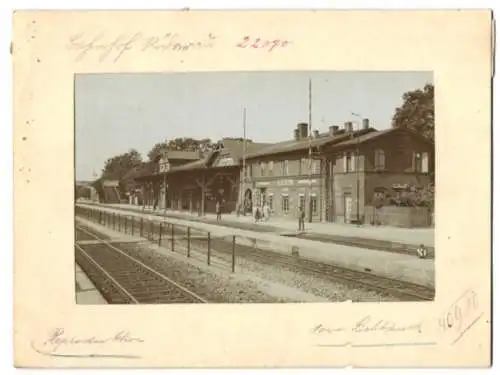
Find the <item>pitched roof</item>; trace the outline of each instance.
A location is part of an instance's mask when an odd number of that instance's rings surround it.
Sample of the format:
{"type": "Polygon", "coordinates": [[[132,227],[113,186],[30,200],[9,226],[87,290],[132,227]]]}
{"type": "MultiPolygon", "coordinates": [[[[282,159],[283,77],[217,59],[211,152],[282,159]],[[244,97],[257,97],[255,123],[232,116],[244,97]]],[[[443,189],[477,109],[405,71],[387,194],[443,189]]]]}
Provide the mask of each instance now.
{"type": "Polygon", "coordinates": [[[337,147],[349,146],[368,142],[379,138],[386,135],[398,132],[404,132],[422,139],[427,143],[432,144],[432,142],[413,130],[406,128],[401,128],[392,128],[381,130],[374,132],[362,135],[356,138],[347,140],[336,144],[337,147]]]}
{"type": "Polygon", "coordinates": [[[268,147],[272,145],[271,143],[257,143],[249,141],[245,142],[245,146],[243,140],[229,139],[223,139],[222,141],[224,147],[220,152],[227,152],[230,157],[234,159],[235,163],[239,163],[240,159],[244,158],[243,157],[244,150],[244,146],[246,150],[246,154],[257,152],[263,148],[268,147]]]}
{"type": "MultiPolygon", "coordinates": [[[[211,151],[202,159],[179,166],[171,168],[167,173],[176,173],[176,172],[209,168],[216,157],[222,154],[226,154],[233,159],[236,164],[239,164],[243,156],[243,141],[235,139],[222,139],[223,148],[211,151]]],[[[262,143],[246,142],[246,150],[249,151],[254,152],[270,145],[269,143],[262,143]]]]}
{"type": "Polygon", "coordinates": [[[172,168],[166,173],[169,174],[182,171],[194,170],[199,169],[203,169],[207,167],[209,162],[214,156],[217,151],[210,151],[201,159],[178,166],[172,168]]]}
{"type": "MultiPolygon", "coordinates": [[[[256,157],[275,155],[297,151],[306,150],[309,148],[309,138],[305,138],[298,140],[291,140],[277,143],[267,147],[262,148],[256,152],[250,153],[246,156],[247,159],[258,158],[256,157]]],[[[343,130],[339,130],[334,136],[329,133],[323,133],[311,140],[311,147],[315,148],[324,145],[335,142],[340,142],[349,139],[349,137],[362,136],[376,131],[376,129],[371,128],[350,132],[346,132],[343,130]]]]}
{"type": "Polygon", "coordinates": [[[394,127],[390,129],[380,130],[373,132],[361,135],[358,137],[352,138],[341,142],[337,144],[337,146],[341,146],[354,145],[361,143],[365,143],[366,142],[377,138],[383,135],[390,133],[394,131],[394,127]]]}
{"type": "Polygon", "coordinates": [[[167,159],[178,160],[198,160],[200,159],[200,155],[199,151],[193,151],[173,150],[168,150],[167,153],[167,159]]]}

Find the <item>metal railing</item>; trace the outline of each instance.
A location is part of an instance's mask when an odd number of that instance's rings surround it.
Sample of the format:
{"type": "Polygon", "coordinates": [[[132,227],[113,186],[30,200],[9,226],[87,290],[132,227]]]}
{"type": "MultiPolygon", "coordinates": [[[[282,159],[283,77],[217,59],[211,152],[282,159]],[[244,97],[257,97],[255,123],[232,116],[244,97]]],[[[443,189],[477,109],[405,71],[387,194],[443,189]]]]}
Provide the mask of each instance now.
{"type": "MultiPolygon", "coordinates": [[[[206,252],[206,265],[211,265],[213,256],[212,245],[214,238],[210,232],[184,225],[150,219],[145,219],[137,216],[104,211],[85,207],[75,206],[75,216],[83,218],[111,229],[128,235],[141,237],[150,242],[166,248],[171,251],[183,254],[188,257],[192,257],[194,252],[206,252]]],[[[224,252],[230,252],[231,258],[231,271],[235,273],[236,263],[236,236],[232,234],[232,237],[225,236],[216,238],[220,245],[221,240],[231,248],[229,249],[225,246],[224,252]]]]}

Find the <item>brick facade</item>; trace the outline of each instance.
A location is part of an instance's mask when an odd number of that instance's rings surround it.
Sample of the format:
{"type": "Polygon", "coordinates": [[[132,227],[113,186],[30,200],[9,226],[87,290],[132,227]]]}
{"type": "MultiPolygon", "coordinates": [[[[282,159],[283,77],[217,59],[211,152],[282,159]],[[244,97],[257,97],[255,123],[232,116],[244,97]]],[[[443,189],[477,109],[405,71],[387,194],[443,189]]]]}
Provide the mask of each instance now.
{"type": "Polygon", "coordinates": [[[321,212],[321,191],[322,181],[320,160],[313,160],[312,172],[309,176],[309,163],[306,153],[300,152],[283,155],[270,155],[247,161],[247,182],[244,186],[245,191],[252,191],[252,202],[261,207],[265,200],[271,207],[274,215],[291,218],[297,218],[299,203],[303,204],[306,209],[306,218],[310,214],[306,202],[309,202],[309,192],[311,196],[311,211],[312,220],[319,221],[321,212]]]}
{"type": "Polygon", "coordinates": [[[287,153],[262,155],[248,159],[246,190],[251,190],[253,203],[262,204],[262,197],[272,202],[272,208],[275,215],[286,217],[297,217],[299,203],[305,203],[306,217],[314,221],[343,222],[365,222],[365,206],[371,206],[376,191],[392,192],[402,186],[411,186],[424,187],[429,183],[434,165],[434,145],[413,132],[402,129],[390,129],[379,132],[375,131],[340,143],[326,143],[314,151],[312,175],[309,175],[308,160],[308,149],[295,150],[287,153]],[[311,194],[311,207],[309,207],[309,194],[311,194]]]}

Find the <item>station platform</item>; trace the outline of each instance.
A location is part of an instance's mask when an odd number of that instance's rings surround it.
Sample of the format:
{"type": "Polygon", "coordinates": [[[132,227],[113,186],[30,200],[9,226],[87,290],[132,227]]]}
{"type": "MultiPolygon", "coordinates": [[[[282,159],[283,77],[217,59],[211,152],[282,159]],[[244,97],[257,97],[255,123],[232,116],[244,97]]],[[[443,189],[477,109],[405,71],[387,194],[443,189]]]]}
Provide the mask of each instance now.
{"type": "Polygon", "coordinates": [[[315,241],[291,236],[284,236],[280,233],[270,232],[260,232],[242,229],[232,228],[200,221],[192,221],[187,218],[164,217],[152,214],[151,210],[138,211],[130,209],[130,205],[89,204],[77,202],[77,206],[113,213],[117,213],[155,221],[188,226],[195,229],[209,231],[214,236],[225,238],[229,241],[233,235],[237,236],[236,243],[250,245],[266,250],[287,253],[297,253],[302,257],[321,262],[329,263],[359,271],[369,272],[378,275],[431,287],[435,286],[434,259],[420,259],[413,255],[400,254],[363,248],[315,241]]]}
{"type": "MultiPolygon", "coordinates": [[[[414,247],[422,244],[427,247],[433,249],[435,232],[434,228],[403,228],[383,226],[359,225],[335,223],[305,222],[305,232],[313,237],[317,237],[340,236],[348,238],[354,238],[370,240],[375,240],[402,245],[410,245],[414,247]]],[[[264,227],[269,231],[284,232],[296,232],[298,228],[297,220],[271,216],[270,220],[255,223],[253,217],[233,214],[222,214],[222,222],[241,223],[264,227]]],[[[208,213],[201,217],[196,214],[183,211],[169,210],[166,215],[179,217],[180,218],[193,219],[210,223],[216,223],[216,214],[208,213]]],[[[127,204],[98,204],[102,206],[126,209],[152,213],[163,214],[164,211],[160,209],[154,211],[152,207],[146,207],[127,204]]]]}
{"type": "Polygon", "coordinates": [[[107,304],[107,302],[92,282],[78,265],[75,265],[75,272],[76,294],[76,304],[107,304]]]}

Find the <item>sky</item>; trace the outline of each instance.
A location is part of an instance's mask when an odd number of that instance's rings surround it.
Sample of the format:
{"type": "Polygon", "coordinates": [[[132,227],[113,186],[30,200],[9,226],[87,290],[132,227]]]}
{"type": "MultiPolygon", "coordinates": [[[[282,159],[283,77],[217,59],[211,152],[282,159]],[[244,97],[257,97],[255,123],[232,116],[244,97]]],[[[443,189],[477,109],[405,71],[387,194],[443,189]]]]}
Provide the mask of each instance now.
{"type": "Polygon", "coordinates": [[[256,142],[278,142],[292,139],[294,129],[299,122],[308,122],[309,111],[309,78],[312,83],[312,128],[325,132],[330,125],[341,125],[346,121],[360,121],[351,112],[369,119],[372,127],[383,129],[390,127],[392,117],[396,108],[402,104],[402,95],[407,91],[423,88],[425,84],[434,82],[432,72],[227,72],[104,74],[80,74],[75,76],[75,136],[76,180],[95,180],[94,173],[100,174],[106,160],[133,148],[140,152],[144,160],[155,143],[177,137],[208,138],[218,140],[224,137],[243,137],[243,108],[246,108],[246,137],[256,142]]]}

